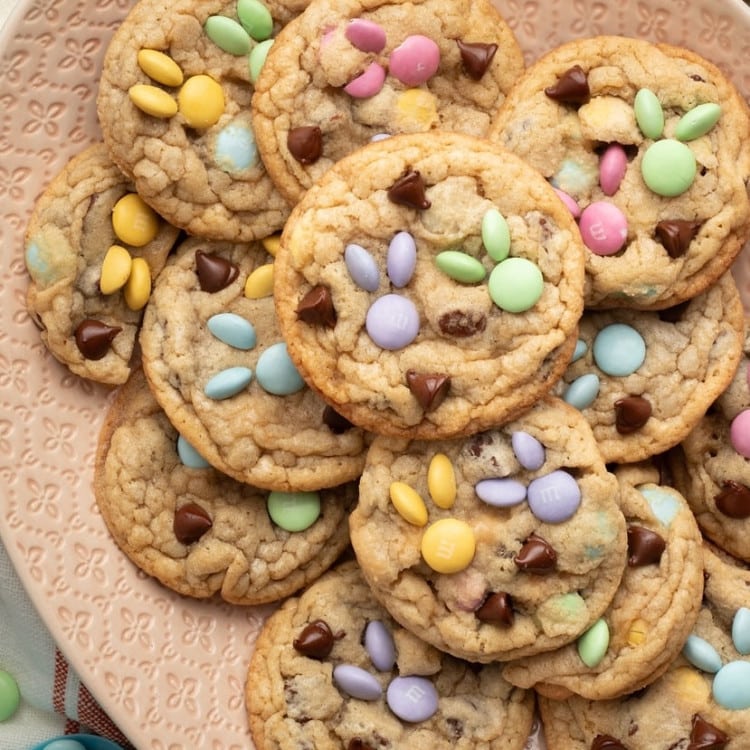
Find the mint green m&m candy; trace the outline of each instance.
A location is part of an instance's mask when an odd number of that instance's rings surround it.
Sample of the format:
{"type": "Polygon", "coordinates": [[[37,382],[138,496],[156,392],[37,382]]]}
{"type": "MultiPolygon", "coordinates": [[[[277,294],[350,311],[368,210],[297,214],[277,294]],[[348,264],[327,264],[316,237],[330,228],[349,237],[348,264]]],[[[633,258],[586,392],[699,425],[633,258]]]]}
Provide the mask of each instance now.
{"type": "Polygon", "coordinates": [[[271,491],[267,500],[267,510],[272,520],[276,525],[289,532],[299,532],[308,528],[320,517],[320,498],[318,492],[287,492],[271,491]]]}
{"type": "Polygon", "coordinates": [[[659,195],[666,197],[674,197],[680,195],[690,188],[695,178],[697,167],[695,158],[689,147],[680,141],[673,139],[663,139],[654,143],[648,148],[643,156],[641,164],[641,170],[644,181],[650,190],[659,195]]]}
{"type": "Polygon", "coordinates": [[[491,272],[488,283],[490,297],[499,308],[508,312],[519,313],[527,310],[534,306],[542,295],[544,283],[542,273],[534,263],[524,258],[512,257],[500,262],[491,272]]]}
{"type": "Polygon", "coordinates": [[[0,722],[5,721],[15,714],[20,704],[20,692],[16,680],[6,671],[0,669],[0,722]]]}

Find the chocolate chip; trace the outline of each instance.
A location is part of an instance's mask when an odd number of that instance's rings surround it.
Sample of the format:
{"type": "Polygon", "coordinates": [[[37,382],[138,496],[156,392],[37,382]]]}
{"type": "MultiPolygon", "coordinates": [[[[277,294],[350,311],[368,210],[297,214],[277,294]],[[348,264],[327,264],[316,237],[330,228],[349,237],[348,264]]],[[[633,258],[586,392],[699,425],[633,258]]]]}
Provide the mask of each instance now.
{"type": "Polygon", "coordinates": [[[388,191],[388,198],[394,203],[422,210],[430,208],[431,202],[425,197],[425,185],[422,177],[419,171],[408,171],[395,181],[388,191]]]}
{"type": "Polygon", "coordinates": [[[330,290],[327,286],[321,285],[316,285],[305,294],[299,303],[296,312],[298,319],[310,324],[330,327],[334,327],[336,323],[336,313],[334,307],[330,290]]]}
{"type": "Polygon", "coordinates": [[[464,722],[460,719],[452,717],[447,717],[445,721],[449,728],[450,728],[450,732],[453,739],[459,739],[464,736],[464,722]]]}
{"type": "Polygon", "coordinates": [[[77,346],[84,358],[91,360],[100,360],[109,352],[111,343],[115,337],[123,328],[116,326],[110,326],[100,321],[93,319],[84,319],[76,328],[74,334],[77,346]]]}
{"type": "Polygon", "coordinates": [[[617,432],[621,434],[630,434],[641,428],[648,420],[652,412],[652,408],[650,402],[642,396],[630,396],[617,400],[614,405],[615,407],[615,424],[617,432]]]}
{"type": "Polygon", "coordinates": [[[689,744],[686,750],[723,750],[731,738],[718,728],[711,724],[698,714],[692,716],[692,725],[689,744]]]}
{"type": "Polygon", "coordinates": [[[328,657],[332,650],[335,640],[332,632],[329,626],[325,621],[319,619],[311,622],[306,625],[300,634],[293,642],[293,647],[300,653],[310,658],[322,660],[328,657]]]}
{"type": "Polygon", "coordinates": [[[438,320],[438,326],[443,334],[457,338],[465,338],[485,331],[487,321],[486,316],[480,312],[467,312],[459,310],[452,310],[441,315],[438,320]]]}
{"type": "Polygon", "coordinates": [[[460,40],[456,40],[460,53],[463,67],[467,75],[472,79],[477,80],[481,79],[489,66],[499,46],[494,43],[471,43],[460,40]]]}
{"type": "Polygon", "coordinates": [[[628,750],[624,744],[607,734],[598,734],[591,743],[591,750],[628,750]]]}
{"type": "Polygon", "coordinates": [[[550,98],[556,101],[567,104],[582,104],[588,101],[590,96],[590,91],[587,79],[587,75],[580,65],[575,65],[563,73],[558,79],[556,83],[552,86],[545,88],[545,94],[550,98]]]}
{"type": "Polygon", "coordinates": [[[514,559],[516,566],[520,569],[527,572],[538,574],[546,574],[552,571],[556,566],[557,555],[555,551],[549,543],[541,537],[532,533],[523,545],[514,559]]]}
{"type": "Polygon", "coordinates": [[[330,406],[326,405],[323,412],[322,421],[335,434],[341,434],[353,428],[353,424],[347,419],[330,406]]]}
{"type": "Polygon", "coordinates": [[[727,480],[722,483],[722,488],[715,498],[716,506],[721,513],[731,518],[738,519],[744,519],[750,517],[750,488],[740,483],[733,480],[727,480]]]}
{"type": "Polygon", "coordinates": [[[196,503],[189,502],[176,509],[173,522],[173,529],[175,536],[179,542],[185,545],[191,544],[199,540],[212,526],[212,521],[206,510],[196,503]]]}
{"type": "Polygon", "coordinates": [[[657,533],[643,527],[635,525],[629,525],[627,530],[628,556],[627,564],[631,567],[638,567],[658,563],[666,546],[664,539],[657,533]]]}
{"type": "Polygon", "coordinates": [[[240,275],[238,266],[221,257],[198,250],[195,255],[196,263],[196,271],[201,290],[206,292],[213,293],[220,291],[230,285],[240,275]]]}
{"type": "Polygon", "coordinates": [[[287,135],[287,146],[289,151],[296,160],[303,165],[312,164],[320,158],[322,151],[322,134],[321,129],[317,126],[301,126],[290,130],[287,135]]]}
{"type": "Polygon", "coordinates": [[[358,737],[355,737],[350,740],[347,746],[347,750],[374,750],[371,745],[368,744],[358,737]]]}
{"type": "Polygon", "coordinates": [[[513,624],[514,620],[511,595],[506,592],[494,592],[489,594],[483,603],[475,612],[475,616],[482,622],[492,622],[501,623],[509,626],[513,624]]]}
{"type": "Polygon", "coordinates": [[[683,318],[684,314],[690,305],[690,300],[686,301],[665,309],[658,311],[659,319],[665,322],[674,323],[678,322],[683,318]]]}
{"type": "Polygon", "coordinates": [[[450,389],[451,380],[449,376],[435,373],[419,373],[413,370],[407,370],[406,375],[407,386],[425,412],[436,408],[444,401],[450,389]]]}
{"type": "Polygon", "coordinates": [[[701,223],[695,221],[674,219],[660,221],[656,226],[655,230],[656,238],[664,247],[671,258],[678,258],[685,254],[688,249],[691,242],[699,230],[701,223]]]}

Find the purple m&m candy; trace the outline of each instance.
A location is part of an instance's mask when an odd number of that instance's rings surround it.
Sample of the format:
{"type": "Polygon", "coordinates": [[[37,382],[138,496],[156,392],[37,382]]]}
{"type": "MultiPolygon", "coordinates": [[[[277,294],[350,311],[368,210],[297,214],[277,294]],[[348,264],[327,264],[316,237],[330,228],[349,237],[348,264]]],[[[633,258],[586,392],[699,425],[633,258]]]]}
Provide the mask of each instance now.
{"type": "Polygon", "coordinates": [[[364,642],[365,648],[373,664],[378,670],[387,672],[393,668],[396,660],[396,651],[393,639],[389,630],[382,621],[374,620],[369,622],[365,629],[364,642]]]}
{"type": "Polygon", "coordinates": [[[523,468],[534,471],[542,467],[545,460],[545,450],[543,445],[535,438],[529,434],[523,431],[515,431],[511,437],[511,442],[514,454],[523,468]]]}
{"type": "Polygon", "coordinates": [[[530,482],[527,492],[527,497],[530,509],[539,520],[549,523],[560,523],[571,517],[579,507],[581,500],[581,491],[575,479],[568,472],[561,470],[555,470],[530,482]]]}
{"type": "Polygon", "coordinates": [[[367,312],[365,324],[367,332],[373,341],[383,349],[392,350],[398,350],[410,344],[418,335],[420,323],[419,314],[414,304],[406,297],[396,294],[387,294],[375,300],[367,312]]]}
{"type": "Polygon", "coordinates": [[[395,677],[387,687],[386,699],[389,707],[398,718],[408,722],[418,722],[428,720],[438,709],[438,695],[433,683],[424,678],[415,676],[395,677]]]}
{"type": "Polygon", "coordinates": [[[520,503],[526,498],[526,487],[519,481],[509,478],[491,478],[480,480],[475,486],[475,491],[478,497],[487,504],[497,507],[511,507],[520,503]]]}
{"type": "Polygon", "coordinates": [[[340,664],[333,668],[333,680],[340,690],[354,698],[370,701],[378,700],[382,693],[382,689],[376,677],[360,667],[349,664],[340,664]]]}

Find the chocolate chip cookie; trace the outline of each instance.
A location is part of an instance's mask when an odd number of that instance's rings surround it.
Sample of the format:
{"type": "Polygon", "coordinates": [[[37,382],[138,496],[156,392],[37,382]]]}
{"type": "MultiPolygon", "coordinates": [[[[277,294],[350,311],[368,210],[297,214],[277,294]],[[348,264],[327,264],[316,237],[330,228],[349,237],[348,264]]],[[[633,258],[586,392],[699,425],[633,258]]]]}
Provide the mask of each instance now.
{"type": "Polygon", "coordinates": [[[584,251],[573,219],[543,178],[513,154],[470,136],[437,131],[423,134],[395,136],[366,146],[337,163],[300,201],[284,229],[277,258],[274,291],[280,327],[292,357],[306,381],[353,423],[373,432],[429,439],[476,432],[512,419],[546,393],[560,377],[572,353],[582,305],[584,251]]]}
{"type": "Polygon", "coordinates": [[[464,438],[440,441],[411,441],[379,436],[372,443],[360,484],[360,500],[350,519],[351,540],[364,575],[377,598],[399,623],[425,641],[458,657],[481,662],[512,659],[551,650],[574,641],[601,618],[616,593],[626,565],[626,521],[620,509],[617,479],[606,470],[588,424],[577,411],[557,399],[546,398],[509,425],[464,438]]]}
{"type": "Polygon", "coordinates": [[[317,750],[361,750],[384,747],[418,750],[449,750],[482,747],[509,750],[522,750],[532,724],[533,694],[513,687],[502,679],[499,664],[478,666],[448,656],[427,645],[399,626],[374,600],[355,563],[348,562],[331,571],[296,598],[289,600],[269,618],[260,634],[249,668],[245,694],[252,738],[257,750],[313,748],[317,750]]]}
{"type": "Polygon", "coordinates": [[[587,251],[586,307],[661,309],[693,297],[715,282],[730,266],[748,237],[750,213],[746,184],[750,175],[750,144],[744,136],[750,126],[747,104],[725,75],[712,64],[689,50],[625,37],[602,36],[568,42],[544,55],[528,69],[501,107],[488,136],[528,160],[552,182],[577,217],[587,251]]]}
{"type": "Polygon", "coordinates": [[[30,279],[27,295],[27,310],[40,329],[42,341],[54,357],[79,376],[110,385],[123,384],[131,372],[134,346],[145,305],[149,299],[153,280],[160,272],[179,232],[152,211],[137,195],[132,184],[112,162],[103,144],[94,144],[72,158],[37,199],[26,230],[25,263],[30,279]]]}

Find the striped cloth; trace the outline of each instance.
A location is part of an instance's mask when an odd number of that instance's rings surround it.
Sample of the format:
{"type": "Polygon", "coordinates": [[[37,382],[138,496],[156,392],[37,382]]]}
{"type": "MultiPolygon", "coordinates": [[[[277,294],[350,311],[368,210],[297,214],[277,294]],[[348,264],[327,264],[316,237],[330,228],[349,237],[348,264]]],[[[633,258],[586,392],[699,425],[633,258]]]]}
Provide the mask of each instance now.
{"type": "Polygon", "coordinates": [[[56,646],[36,612],[11,564],[4,547],[0,544],[0,668],[11,674],[17,681],[21,694],[21,704],[18,711],[9,719],[0,724],[0,750],[25,750],[33,745],[63,734],[90,733],[104,736],[131,750],[132,746],[99,705],[56,646]]]}

